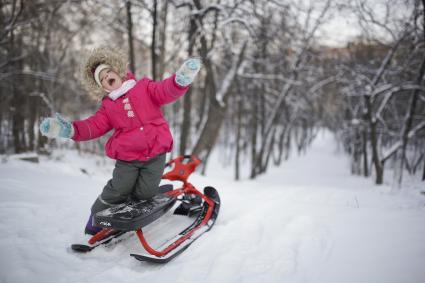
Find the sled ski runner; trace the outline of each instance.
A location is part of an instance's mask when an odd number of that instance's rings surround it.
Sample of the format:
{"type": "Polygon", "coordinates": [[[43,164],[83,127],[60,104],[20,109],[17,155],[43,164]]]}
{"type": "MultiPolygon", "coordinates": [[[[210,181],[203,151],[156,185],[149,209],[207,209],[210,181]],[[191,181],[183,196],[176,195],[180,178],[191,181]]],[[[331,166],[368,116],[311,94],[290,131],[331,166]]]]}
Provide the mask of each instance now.
{"type": "Polygon", "coordinates": [[[185,250],[197,239],[212,228],[218,215],[220,204],[220,200],[217,191],[212,187],[206,187],[204,190],[204,195],[214,201],[212,206],[205,201],[201,212],[192,224],[173,238],[160,246],[160,251],[156,250],[149,246],[145,238],[141,229],[137,230],[137,235],[143,246],[149,254],[129,254],[138,260],[143,261],[159,263],[166,263],[180,254],[185,250]]]}
{"type": "Polygon", "coordinates": [[[91,251],[97,247],[100,246],[107,246],[116,244],[124,240],[129,237],[124,237],[124,233],[127,236],[129,236],[126,231],[118,231],[117,233],[113,233],[109,235],[102,237],[102,239],[97,241],[93,244],[88,243],[86,244],[73,244],[71,245],[71,249],[76,252],[83,252],[83,253],[91,251]]]}
{"type": "Polygon", "coordinates": [[[205,187],[203,194],[191,184],[187,180],[191,173],[195,172],[196,167],[200,164],[200,160],[194,156],[180,156],[168,162],[166,166],[175,167],[161,178],[173,181],[181,181],[184,185],[180,188],[174,190],[172,185],[164,185],[159,188],[160,193],[149,200],[145,200],[134,202],[129,202],[115,206],[95,214],[93,219],[94,226],[98,226],[104,228],[90,239],[88,245],[71,245],[73,251],[87,252],[118,237],[127,232],[131,231],[135,231],[146,253],[136,254],[131,254],[136,260],[158,263],[166,263],[180,254],[185,250],[196,240],[206,232],[210,230],[214,224],[218,215],[220,207],[220,199],[217,191],[212,187],[205,187]],[[156,249],[150,246],[143,233],[142,228],[158,219],[166,213],[174,206],[177,201],[182,203],[175,209],[174,214],[193,216],[196,215],[194,222],[188,227],[156,249]]]}

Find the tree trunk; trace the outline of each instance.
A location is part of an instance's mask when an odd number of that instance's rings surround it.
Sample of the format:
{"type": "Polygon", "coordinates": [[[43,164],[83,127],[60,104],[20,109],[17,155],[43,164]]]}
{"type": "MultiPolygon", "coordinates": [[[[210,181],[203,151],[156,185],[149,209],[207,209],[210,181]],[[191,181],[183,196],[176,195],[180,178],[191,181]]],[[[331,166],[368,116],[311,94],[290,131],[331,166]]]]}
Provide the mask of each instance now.
{"type": "Polygon", "coordinates": [[[281,133],[279,137],[278,144],[278,153],[277,157],[274,161],[274,165],[276,166],[280,166],[282,162],[284,149],[284,146],[287,139],[287,128],[285,128],[281,133]]]}
{"type": "Polygon", "coordinates": [[[34,132],[36,117],[38,110],[38,97],[36,97],[32,96],[28,98],[29,100],[29,107],[31,107],[29,113],[27,129],[29,141],[28,139],[28,150],[33,151],[35,148],[35,132],[34,132]]]}
{"type": "Polygon", "coordinates": [[[425,157],[424,159],[423,170],[422,181],[425,181],[425,157]]]}
{"type": "Polygon", "coordinates": [[[363,127],[362,132],[362,142],[363,160],[363,173],[364,177],[368,177],[369,175],[368,160],[367,143],[368,141],[367,136],[367,132],[365,128],[366,127],[363,127]]]}
{"type": "Polygon", "coordinates": [[[370,128],[371,152],[372,150],[372,160],[375,170],[376,176],[375,183],[379,185],[383,183],[383,164],[379,156],[378,149],[378,136],[376,126],[377,128],[377,122],[372,118],[373,113],[373,109],[370,95],[364,95],[364,99],[366,110],[365,117],[370,128]]]}
{"type": "MultiPolygon", "coordinates": [[[[188,144],[190,135],[191,121],[192,103],[191,98],[192,94],[191,87],[185,95],[183,99],[183,121],[181,126],[180,143],[180,150],[179,148],[180,155],[186,154],[188,144]]],[[[188,49],[188,57],[191,57],[193,55],[194,41],[193,39],[195,35],[196,31],[196,20],[193,15],[190,20],[190,23],[188,35],[188,40],[189,44],[188,49]]]]}
{"type": "Polygon", "coordinates": [[[199,130],[203,123],[205,119],[206,110],[207,106],[208,100],[207,98],[210,97],[212,90],[215,89],[213,82],[210,82],[210,76],[206,75],[204,81],[204,86],[201,90],[200,88],[201,98],[199,99],[197,121],[195,126],[196,130],[199,130]]]}
{"type": "Polygon", "coordinates": [[[165,66],[165,60],[166,56],[165,55],[166,53],[167,25],[168,9],[169,1],[163,1],[162,3],[163,5],[160,11],[160,17],[159,15],[160,20],[159,37],[159,42],[160,46],[159,49],[158,76],[159,80],[164,78],[165,66]]]}
{"type": "Polygon", "coordinates": [[[156,68],[157,64],[157,56],[156,52],[157,44],[156,40],[157,26],[157,11],[158,1],[154,0],[153,6],[153,10],[152,14],[153,24],[152,29],[153,27],[152,34],[151,53],[152,73],[152,79],[156,81],[157,76],[157,72],[156,68]]]}
{"type": "MultiPolygon", "coordinates": [[[[240,142],[241,138],[242,118],[242,99],[239,94],[239,96],[235,99],[237,99],[237,124],[236,135],[236,139],[235,143],[236,143],[235,164],[235,180],[239,180],[240,178],[240,153],[241,149],[240,142]]],[[[238,85],[238,81],[237,83],[237,93],[240,94],[240,91],[238,85]]]]}
{"type": "Polygon", "coordinates": [[[212,100],[208,113],[207,120],[205,126],[202,130],[201,134],[195,147],[193,150],[193,154],[198,155],[201,159],[207,156],[209,151],[211,151],[218,137],[219,133],[225,114],[225,108],[220,105],[216,100],[212,100]]]}
{"type": "Polygon", "coordinates": [[[261,154],[265,155],[265,159],[261,164],[259,174],[264,174],[266,171],[267,170],[271,155],[272,155],[275,141],[276,128],[274,128],[272,133],[271,136],[270,143],[269,143],[266,151],[261,154]]]}
{"type": "Polygon", "coordinates": [[[256,161],[260,158],[259,157],[257,153],[257,145],[258,123],[259,125],[258,116],[258,109],[256,97],[257,95],[255,91],[253,94],[254,100],[253,98],[253,104],[252,102],[253,107],[251,115],[251,123],[250,121],[251,127],[251,171],[250,176],[251,180],[256,178],[258,169],[257,168],[260,163],[260,162],[256,161]]]}
{"type": "MultiPolygon", "coordinates": [[[[401,151],[398,171],[400,169],[398,177],[396,181],[399,187],[401,186],[402,182],[403,172],[406,159],[406,150],[408,142],[408,134],[412,128],[413,122],[413,118],[415,114],[419,96],[419,90],[414,90],[409,104],[409,108],[406,116],[405,123],[402,130],[402,142],[401,151]]],[[[419,86],[425,73],[425,56],[422,61],[418,76],[416,79],[416,82],[419,86]]]]}
{"type": "MultiPolygon", "coordinates": [[[[12,81],[11,84],[11,92],[13,96],[11,101],[12,123],[12,132],[14,148],[15,152],[18,153],[24,152],[26,149],[24,120],[25,98],[20,85],[12,81]]],[[[14,58],[18,57],[18,53],[21,49],[17,47],[21,42],[15,44],[15,38],[13,30],[11,32],[9,44],[9,58],[14,58]]],[[[11,71],[17,72],[22,70],[22,60],[18,60],[10,64],[11,71]]],[[[16,40],[21,41],[18,36],[16,40]]]]}
{"type": "MultiPolygon", "coordinates": [[[[240,66],[244,58],[245,51],[247,46],[248,41],[245,41],[238,54],[233,58],[231,67],[223,78],[219,88],[215,84],[213,65],[208,57],[208,51],[213,47],[212,45],[208,46],[206,35],[201,34],[200,38],[201,46],[201,55],[204,60],[204,64],[207,75],[212,83],[213,90],[210,94],[209,98],[210,102],[207,120],[203,129],[196,143],[193,153],[197,155],[201,158],[209,155],[218,137],[225,114],[227,106],[227,101],[234,81],[240,66]]],[[[198,10],[202,9],[199,0],[194,0],[194,4],[198,10]]],[[[199,23],[202,29],[202,22],[200,19],[199,23]]]]}
{"type": "Polygon", "coordinates": [[[127,1],[126,3],[127,19],[127,30],[128,40],[129,52],[130,70],[134,73],[136,72],[135,65],[134,51],[133,40],[133,31],[132,33],[133,27],[132,18],[131,5],[131,1],[127,1]]]}
{"type": "MultiPolygon", "coordinates": [[[[374,117],[373,106],[373,99],[370,93],[366,93],[364,96],[364,100],[366,109],[365,117],[370,127],[370,132],[372,152],[372,161],[375,168],[376,176],[375,184],[383,184],[384,163],[379,156],[378,147],[377,119],[374,117]]],[[[400,37],[397,41],[387,53],[371,83],[370,86],[372,90],[376,87],[384,75],[385,71],[388,67],[393,59],[394,55],[400,44],[406,35],[400,37]]]]}
{"type": "Polygon", "coordinates": [[[376,178],[375,183],[379,185],[384,183],[383,182],[383,165],[379,157],[378,150],[378,136],[376,126],[376,121],[373,121],[372,116],[371,118],[372,112],[372,107],[370,99],[370,96],[365,96],[368,112],[368,118],[370,126],[371,133],[370,134],[371,138],[372,156],[372,160],[375,168],[376,178]]]}

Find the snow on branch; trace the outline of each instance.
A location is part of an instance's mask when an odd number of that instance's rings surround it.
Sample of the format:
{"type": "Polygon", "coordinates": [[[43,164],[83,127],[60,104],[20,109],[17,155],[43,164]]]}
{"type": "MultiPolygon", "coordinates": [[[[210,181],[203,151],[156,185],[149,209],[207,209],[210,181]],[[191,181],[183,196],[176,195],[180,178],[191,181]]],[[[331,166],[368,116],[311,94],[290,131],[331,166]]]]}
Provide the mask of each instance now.
{"type": "MultiPolygon", "coordinates": [[[[383,155],[381,162],[384,162],[394,154],[395,154],[398,149],[403,145],[402,140],[399,140],[391,146],[389,150],[386,151],[383,155]]],[[[410,139],[416,135],[416,133],[425,128],[425,121],[423,121],[420,123],[415,127],[411,130],[409,132],[407,136],[408,139],[410,139]]]]}
{"type": "Polygon", "coordinates": [[[336,76],[331,76],[314,84],[313,86],[309,88],[308,93],[315,93],[320,89],[329,84],[336,81],[340,78],[340,75],[334,75],[336,76]]]}
{"type": "Polygon", "coordinates": [[[220,28],[221,28],[230,24],[234,23],[238,23],[244,26],[250,35],[251,36],[253,37],[256,34],[252,30],[248,22],[244,19],[237,17],[232,17],[230,18],[229,18],[220,23],[220,28]]]}
{"type": "Polygon", "coordinates": [[[183,1],[179,3],[175,3],[174,1],[169,2],[177,8],[177,9],[183,7],[187,7],[192,8],[193,6],[193,5],[192,1],[183,1]]]}
{"type": "Polygon", "coordinates": [[[237,55],[234,59],[232,63],[232,65],[230,69],[225,76],[221,84],[221,86],[217,92],[215,97],[216,97],[217,102],[222,106],[224,106],[224,101],[227,94],[232,84],[232,83],[238,72],[238,70],[241,65],[248,42],[246,39],[242,46],[237,55]]]}
{"type": "MultiPolygon", "coordinates": [[[[9,34],[11,30],[13,30],[16,24],[17,19],[18,19],[22,12],[24,7],[23,1],[21,0],[20,2],[19,9],[20,10],[16,11],[16,2],[12,4],[11,5],[11,15],[9,20],[7,24],[3,29],[3,30],[0,35],[0,40],[1,40],[9,34]]],[[[3,22],[5,22],[5,19],[2,19],[3,22]]],[[[8,4],[3,4],[2,2],[2,6],[8,4]]]]}
{"type": "Polygon", "coordinates": [[[30,93],[30,96],[36,96],[40,97],[49,109],[51,111],[52,115],[55,113],[55,108],[51,100],[47,97],[45,93],[41,92],[34,92],[30,93]]]}
{"type": "Polygon", "coordinates": [[[285,77],[279,74],[271,74],[251,73],[245,73],[239,72],[238,75],[239,76],[243,78],[257,79],[270,80],[276,80],[280,81],[294,85],[301,86],[303,83],[300,81],[288,78],[285,77]]]}
{"type": "Polygon", "coordinates": [[[217,11],[221,12],[225,12],[225,9],[223,9],[223,6],[217,4],[213,4],[199,10],[194,10],[189,14],[192,16],[196,16],[205,17],[205,15],[209,12],[214,10],[217,11]]]}
{"type": "Polygon", "coordinates": [[[381,118],[381,114],[384,109],[386,106],[388,102],[392,96],[394,92],[388,92],[385,96],[380,105],[378,108],[377,112],[375,113],[375,117],[377,117],[382,123],[383,119],[381,118]]]}
{"type": "Polygon", "coordinates": [[[401,43],[410,33],[406,30],[400,38],[395,43],[388,52],[385,57],[381,64],[379,69],[372,81],[371,86],[372,84],[372,87],[376,86],[384,74],[385,71],[390,64],[390,63],[396,52],[401,43]]]}
{"type": "Polygon", "coordinates": [[[414,83],[408,82],[406,83],[401,85],[397,85],[395,86],[391,84],[386,84],[381,86],[377,88],[369,95],[374,96],[384,93],[395,93],[403,91],[412,90],[422,91],[425,92],[425,87],[414,83]]]}
{"type": "Polygon", "coordinates": [[[420,123],[410,131],[409,130],[408,137],[409,139],[413,137],[417,132],[424,128],[425,128],[425,121],[423,121],[420,123]]]}
{"type": "Polygon", "coordinates": [[[391,98],[395,93],[403,91],[412,90],[425,92],[425,87],[420,85],[414,84],[410,82],[407,83],[402,85],[396,86],[389,84],[384,85],[376,89],[372,95],[377,95],[382,93],[386,93],[378,108],[377,109],[376,113],[374,115],[374,120],[378,120],[382,122],[383,124],[383,119],[381,118],[381,114],[384,109],[391,98]]]}
{"type": "Polygon", "coordinates": [[[24,70],[22,71],[15,71],[3,73],[0,74],[0,80],[3,80],[7,78],[8,77],[18,75],[26,75],[38,78],[44,80],[50,81],[54,81],[58,78],[55,75],[47,72],[36,71],[28,70],[24,70]]]}
{"type": "Polygon", "coordinates": [[[425,86],[419,85],[411,82],[407,82],[401,85],[385,84],[384,84],[380,86],[373,90],[372,91],[370,86],[366,86],[366,92],[362,92],[350,93],[346,95],[348,96],[369,96],[373,97],[384,94],[384,95],[393,94],[404,91],[409,91],[414,90],[418,91],[423,92],[425,93],[425,86]]]}

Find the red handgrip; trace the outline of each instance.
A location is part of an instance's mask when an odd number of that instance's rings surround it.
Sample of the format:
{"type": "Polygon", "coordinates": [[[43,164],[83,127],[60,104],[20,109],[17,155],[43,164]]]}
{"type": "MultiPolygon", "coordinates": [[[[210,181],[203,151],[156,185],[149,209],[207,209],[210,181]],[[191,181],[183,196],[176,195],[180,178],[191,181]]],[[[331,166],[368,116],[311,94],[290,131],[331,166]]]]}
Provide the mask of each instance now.
{"type": "Polygon", "coordinates": [[[166,164],[170,165],[174,164],[174,168],[170,171],[166,173],[161,177],[164,179],[166,179],[174,181],[181,181],[186,184],[188,177],[196,170],[196,168],[201,162],[196,156],[192,155],[190,156],[179,156],[173,159],[166,164]],[[185,159],[189,159],[189,162],[185,163],[181,163],[185,159]]]}

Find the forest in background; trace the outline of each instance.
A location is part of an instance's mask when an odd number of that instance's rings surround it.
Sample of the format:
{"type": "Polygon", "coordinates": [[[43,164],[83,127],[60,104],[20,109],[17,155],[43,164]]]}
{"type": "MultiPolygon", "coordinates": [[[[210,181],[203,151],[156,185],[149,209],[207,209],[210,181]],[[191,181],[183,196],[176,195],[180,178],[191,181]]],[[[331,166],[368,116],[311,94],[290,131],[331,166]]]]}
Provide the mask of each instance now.
{"type": "Polygon", "coordinates": [[[306,151],[320,129],[327,128],[335,134],[350,159],[353,174],[373,177],[376,184],[383,184],[385,170],[390,169],[394,172],[394,183],[401,185],[404,174],[418,175],[425,181],[425,85],[423,81],[425,69],[425,0],[338,1],[334,0],[309,1],[195,0],[130,0],[126,1],[0,0],[0,154],[29,152],[48,153],[59,146],[74,147],[83,152],[103,153],[103,145],[107,137],[84,143],[65,143],[47,139],[39,133],[38,126],[42,119],[59,112],[69,119],[83,119],[95,112],[99,105],[90,99],[81,85],[81,67],[88,50],[101,45],[109,45],[125,52],[129,59],[129,68],[139,77],[146,76],[159,80],[173,73],[186,58],[197,55],[203,59],[203,69],[188,93],[181,99],[164,109],[174,135],[175,147],[173,154],[195,153],[206,163],[214,147],[219,147],[224,159],[233,164],[235,179],[241,178],[241,163],[250,165],[249,178],[255,178],[288,159],[293,147],[301,153],[306,151]],[[327,46],[321,40],[321,27],[338,14],[353,16],[360,33],[343,47],[327,46]]]}

